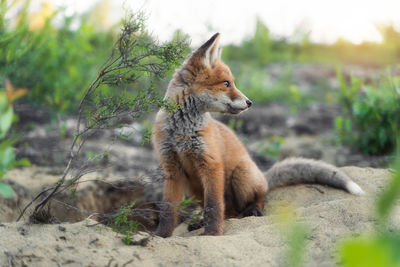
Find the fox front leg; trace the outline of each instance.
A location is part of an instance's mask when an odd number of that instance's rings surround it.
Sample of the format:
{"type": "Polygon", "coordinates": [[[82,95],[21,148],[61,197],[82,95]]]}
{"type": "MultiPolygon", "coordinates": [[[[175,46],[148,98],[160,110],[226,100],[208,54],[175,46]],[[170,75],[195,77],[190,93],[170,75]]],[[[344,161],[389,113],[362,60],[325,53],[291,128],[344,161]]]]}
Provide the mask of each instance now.
{"type": "Polygon", "coordinates": [[[205,167],[198,170],[203,170],[200,175],[202,179],[202,182],[204,190],[204,224],[205,230],[204,235],[220,235],[223,233],[224,219],[225,206],[224,201],[224,177],[222,168],[214,167],[205,167]]]}
{"type": "Polygon", "coordinates": [[[179,168],[176,167],[172,169],[170,168],[164,168],[165,174],[164,187],[163,202],[160,208],[159,224],[155,234],[162,237],[168,237],[172,235],[173,231],[176,226],[178,222],[178,214],[177,207],[179,206],[184,190],[184,176],[179,168]]]}

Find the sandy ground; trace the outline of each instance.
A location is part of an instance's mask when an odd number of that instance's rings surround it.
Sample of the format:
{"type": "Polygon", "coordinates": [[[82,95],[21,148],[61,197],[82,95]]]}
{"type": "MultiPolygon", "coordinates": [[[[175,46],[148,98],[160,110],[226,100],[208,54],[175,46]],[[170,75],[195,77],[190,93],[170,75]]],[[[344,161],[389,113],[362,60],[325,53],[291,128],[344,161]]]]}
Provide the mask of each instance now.
{"type": "MultiPolygon", "coordinates": [[[[382,189],[388,180],[389,174],[387,170],[367,168],[347,167],[342,169],[352,176],[357,183],[366,191],[367,195],[361,197],[350,195],[342,191],[316,185],[304,185],[282,188],[271,191],[267,197],[265,210],[266,216],[227,220],[224,235],[216,237],[212,236],[199,236],[202,229],[188,233],[183,224],[177,228],[173,237],[164,239],[143,233],[133,237],[140,245],[127,246],[123,243],[120,236],[104,225],[88,226],[96,222],[87,220],[76,223],[67,223],[48,225],[33,225],[25,222],[0,224],[0,266],[11,266],[257,266],[282,266],[287,245],[285,228],[280,221],[280,207],[289,205],[294,210],[296,222],[302,222],[312,229],[307,239],[307,266],[336,266],[338,259],[336,254],[337,242],[348,236],[353,236],[372,228],[374,223],[373,208],[376,193],[382,189]]],[[[396,209],[392,219],[393,224],[400,224],[400,209],[396,209]]]]}

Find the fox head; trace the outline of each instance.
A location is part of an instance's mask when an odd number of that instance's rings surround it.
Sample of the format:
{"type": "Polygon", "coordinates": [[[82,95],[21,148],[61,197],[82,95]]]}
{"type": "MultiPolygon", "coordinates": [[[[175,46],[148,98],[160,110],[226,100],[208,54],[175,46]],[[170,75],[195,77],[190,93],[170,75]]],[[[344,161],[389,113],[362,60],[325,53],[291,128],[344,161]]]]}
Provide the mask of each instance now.
{"type": "Polygon", "coordinates": [[[220,33],[216,33],[198,49],[194,52],[188,60],[183,64],[181,68],[177,70],[167,92],[167,97],[173,99],[177,99],[179,105],[179,98],[191,95],[201,102],[202,112],[215,112],[237,114],[249,108],[253,104],[242,92],[237,89],[234,82],[234,78],[228,66],[221,61],[221,49],[219,46],[220,33]],[[179,96],[182,90],[184,96],[179,96]]]}

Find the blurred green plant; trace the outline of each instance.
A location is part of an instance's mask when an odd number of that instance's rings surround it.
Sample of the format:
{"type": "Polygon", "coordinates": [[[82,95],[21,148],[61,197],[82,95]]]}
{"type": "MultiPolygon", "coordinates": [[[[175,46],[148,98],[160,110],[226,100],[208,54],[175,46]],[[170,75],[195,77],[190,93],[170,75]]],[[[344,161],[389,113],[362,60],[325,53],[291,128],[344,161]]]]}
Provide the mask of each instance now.
{"type": "Polygon", "coordinates": [[[311,233],[311,229],[309,225],[303,222],[296,221],[295,214],[294,210],[292,206],[285,203],[281,203],[277,208],[276,206],[277,211],[278,217],[277,217],[279,225],[285,239],[285,243],[289,245],[283,253],[282,262],[281,261],[282,266],[286,266],[295,267],[305,266],[307,259],[307,248],[308,238],[311,233]]]}
{"type": "Polygon", "coordinates": [[[258,146],[257,154],[261,156],[269,156],[274,159],[278,158],[281,151],[281,146],[285,143],[285,139],[279,136],[271,136],[266,139],[266,141],[261,143],[259,147],[258,146]]]}
{"type": "Polygon", "coordinates": [[[202,223],[201,222],[202,217],[203,213],[202,210],[196,210],[196,208],[199,205],[200,201],[195,199],[193,196],[187,198],[183,192],[181,201],[177,209],[180,215],[186,218],[189,218],[189,225],[193,225],[202,223]]]}
{"type": "Polygon", "coordinates": [[[139,226],[138,222],[129,219],[132,210],[132,208],[133,210],[136,203],[135,201],[127,205],[121,207],[113,216],[111,223],[109,223],[110,227],[116,232],[120,233],[123,235],[122,240],[126,245],[130,245],[132,244],[131,235],[137,232],[139,226]]]}
{"type": "Polygon", "coordinates": [[[34,14],[29,12],[30,0],[14,1],[0,0],[0,82],[7,77],[14,82],[16,86],[25,86],[30,89],[28,94],[22,100],[34,106],[42,107],[49,111],[48,115],[54,115],[54,112],[63,113],[75,111],[87,87],[87,77],[92,77],[96,75],[99,66],[106,58],[108,49],[116,38],[111,30],[98,30],[95,24],[89,20],[89,13],[81,16],[65,16],[61,10],[57,11],[52,9],[49,3],[44,3],[41,12],[34,14]],[[58,13],[57,20],[57,24],[54,19],[58,13]]]}
{"type": "Polygon", "coordinates": [[[59,127],[59,134],[61,138],[65,139],[67,135],[67,126],[66,122],[62,122],[60,126],[59,127]]]}
{"type": "MultiPolygon", "coordinates": [[[[18,87],[23,85],[30,88],[29,94],[22,100],[36,106],[44,107],[49,110],[48,114],[73,112],[77,108],[87,86],[87,77],[93,77],[99,71],[98,66],[106,59],[108,48],[117,38],[112,29],[101,28],[101,18],[93,19],[95,15],[101,14],[95,10],[79,16],[68,16],[61,10],[53,10],[49,3],[45,3],[41,11],[33,15],[29,10],[30,0],[0,0],[0,43],[2,48],[0,52],[0,82],[8,76],[18,87]]],[[[400,33],[393,25],[379,26],[383,41],[381,45],[367,42],[358,45],[342,40],[330,45],[311,43],[308,32],[298,28],[291,37],[284,38],[273,35],[262,21],[258,18],[254,34],[238,45],[229,45],[223,48],[223,57],[229,64],[235,74],[247,73],[237,81],[243,91],[249,88],[249,94],[261,104],[278,99],[285,100],[289,94],[295,103],[303,103],[304,98],[298,101],[298,91],[290,89],[293,83],[280,81],[276,86],[265,86],[266,75],[262,67],[271,62],[312,62],[333,64],[341,63],[380,66],[399,62],[400,33]],[[248,70],[244,69],[244,64],[248,70]]],[[[177,30],[175,37],[183,34],[177,30]]]]}
{"type": "Polygon", "coordinates": [[[121,127],[116,131],[119,133],[119,137],[124,140],[135,141],[133,142],[139,143],[143,146],[148,145],[151,143],[152,131],[152,125],[150,121],[148,120],[144,120],[139,123],[135,123],[134,125],[121,125],[121,127]]]}
{"type": "Polygon", "coordinates": [[[391,179],[388,184],[380,194],[377,199],[375,216],[378,222],[373,232],[368,234],[363,234],[359,237],[346,240],[339,245],[340,251],[340,259],[341,265],[348,267],[372,267],[381,266],[383,267],[400,266],[400,228],[393,229],[390,225],[389,221],[391,212],[394,208],[400,198],[400,154],[398,154],[396,161],[394,164],[394,171],[391,179]]]}
{"type": "Polygon", "coordinates": [[[300,108],[307,107],[313,100],[313,96],[302,92],[293,82],[291,66],[287,64],[283,69],[282,73],[277,77],[272,77],[264,67],[257,67],[253,64],[240,64],[238,67],[234,62],[233,65],[232,70],[235,75],[235,81],[237,86],[249,99],[253,100],[255,104],[260,105],[274,103],[280,103],[287,104],[291,112],[296,113],[300,108]]]}
{"type": "Polygon", "coordinates": [[[398,125],[400,125],[400,114],[399,110],[400,104],[400,77],[393,77],[389,75],[382,76],[375,84],[365,85],[361,79],[352,77],[349,85],[339,69],[337,73],[339,85],[338,101],[342,108],[342,114],[335,119],[335,130],[337,134],[337,141],[342,144],[347,145],[360,151],[365,154],[369,154],[378,155],[392,153],[396,145],[396,138],[398,131],[398,125]]]}
{"type": "Polygon", "coordinates": [[[228,122],[228,127],[233,130],[236,131],[236,130],[239,131],[242,129],[243,124],[243,120],[241,119],[234,118],[230,118],[228,122]]]}
{"type": "Polygon", "coordinates": [[[309,236],[310,232],[309,226],[303,223],[297,223],[293,222],[286,225],[287,230],[287,244],[289,244],[288,248],[285,255],[285,262],[286,260],[285,266],[295,267],[300,266],[305,266],[304,264],[306,260],[307,250],[306,251],[307,245],[307,237],[309,236]]]}
{"type": "Polygon", "coordinates": [[[149,143],[151,143],[152,133],[153,135],[152,128],[152,124],[150,121],[146,120],[141,123],[141,130],[142,140],[141,145],[151,144],[149,143]]]}
{"type": "MultiPolygon", "coordinates": [[[[0,179],[4,176],[6,172],[16,166],[25,166],[30,165],[29,160],[25,159],[21,159],[17,160],[16,157],[15,149],[12,145],[18,140],[9,136],[10,129],[13,122],[16,118],[16,116],[13,109],[12,102],[16,99],[22,96],[27,93],[27,89],[14,89],[10,81],[6,78],[5,86],[5,90],[0,91],[0,179]]],[[[7,184],[0,182],[0,195],[6,198],[12,197],[14,192],[12,188],[7,184]]]]}
{"type": "Polygon", "coordinates": [[[391,233],[375,233],[369,236],[365,236],[345,242],[342,246],[341,256],[342,260],[341,265],[349,267],[393,267],[400,266],[400,257],[397,255],[400,248],[400,237],[399,233],[395,234],[391,233]]]}
{"type": "MultiPolygon", "coordinates": [[[[341,65],[355,65],[380,67],[398,64],[400,60],[400,31],[392,25],[382,25],[378,27],[384,42],[380,43],[364,42],[360,44],[356,44],[340,39],[332,44],[325,44],[315,43],[310,40],[310,32],[299,28],[289,37],[281,37],[274,35],[262,21],[258,19],[254,33],[239,44],[226,45],[222,51],[223,60],[230,66],[236,78],[237,87],[256,104],[267,104],[273,102],[288,104],[291,112],[296,112],[299,108],[306,107],[312,102],[325,100],[332,105],[332,96],[326,89],[330,84],[323,84],[311,86],[305,91],[299,89],[294,82],[289,68],[276,78],[267,72],[280,62],[287,65],[298,63],[316,63],[330,66],[341,65]]],[[[350,86],[357,87],[356,78],[350,86]]]]}
{"type": "Polygon", "coordinates": [[[339,38],[335,43],[331,44],[315,43],[310,40],[310,32],[300,27],[295,30],[291,36],[287,37],[281,37],[274,35],[262,21],[258,18],[254,33],[238,45],[234,44],[224,47],[223,52],[223,56],[230,64],[233,63],[248,65],[253,64],[255,69],[272,62],[298,62],[319,63],[331,65],[344,64],[370,66],[376,67],[397,64],[400,60],[400,31],[393,25],[379,25],[378,28],[382,38],[382,43],[377,43],[365,41],[360,44],[355,44],[339,38]]]}
{"type": "Polygon", "coordinates": [[[265,24],[259,19],[257,19],[256,26],[253,36],[250,37],[245,40],[239,45],[229,45],[223,48],[223,57],[229,61],[240,62],[243,64],[253,64],[259,67],[271,62],[286,61],[293,59],[294,46],[283,38],[279,38],[273,35],[265,24]]]}

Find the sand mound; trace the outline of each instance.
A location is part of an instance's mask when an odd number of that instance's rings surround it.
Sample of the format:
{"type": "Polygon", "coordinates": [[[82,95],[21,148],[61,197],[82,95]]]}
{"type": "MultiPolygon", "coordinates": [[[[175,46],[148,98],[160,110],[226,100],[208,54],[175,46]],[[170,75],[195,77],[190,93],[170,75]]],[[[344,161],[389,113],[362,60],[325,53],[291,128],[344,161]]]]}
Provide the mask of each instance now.
{"type": "MultiPolygon", "coordinates": [[[[224,235],[219,237],[207,236],[199,236],[201,230],[188,233],[182,225],[178,227],[173,237],[167,239],[141,234],[134,237],[138,245],[128,246],[123,243],[120,236],[104,225],[88,226],[97,222],[86,220],[76,223],[68,223],[49,225],[31,225],[23,222],[17,223],[0,223],[0,265],[14,264],[14,266],[26,265],[33,266],[166,266],[280,266],[286,248],[285,233],[279,222],[276,209],[286,202],[295,209],[296,220],[306,223],[311,229],[308,244],[307,266],[334,266],[336,262],[335,253],[336,242],[347,236],[356,234],[372,228],[374,222],[373,211],[374,196],[387,182],[389,175],[388,171],[380,169],[347,167],[342,169],[353,177],[368,194],[361,197],[350,195],[342,191],[316,185],[293,186],[274,190],[267,197],[265,210],[266,216],[227,220],[224,235]]],[[[400,223],[400,211],[398,208],[393,217],[393,223],[400,223]]]]}

